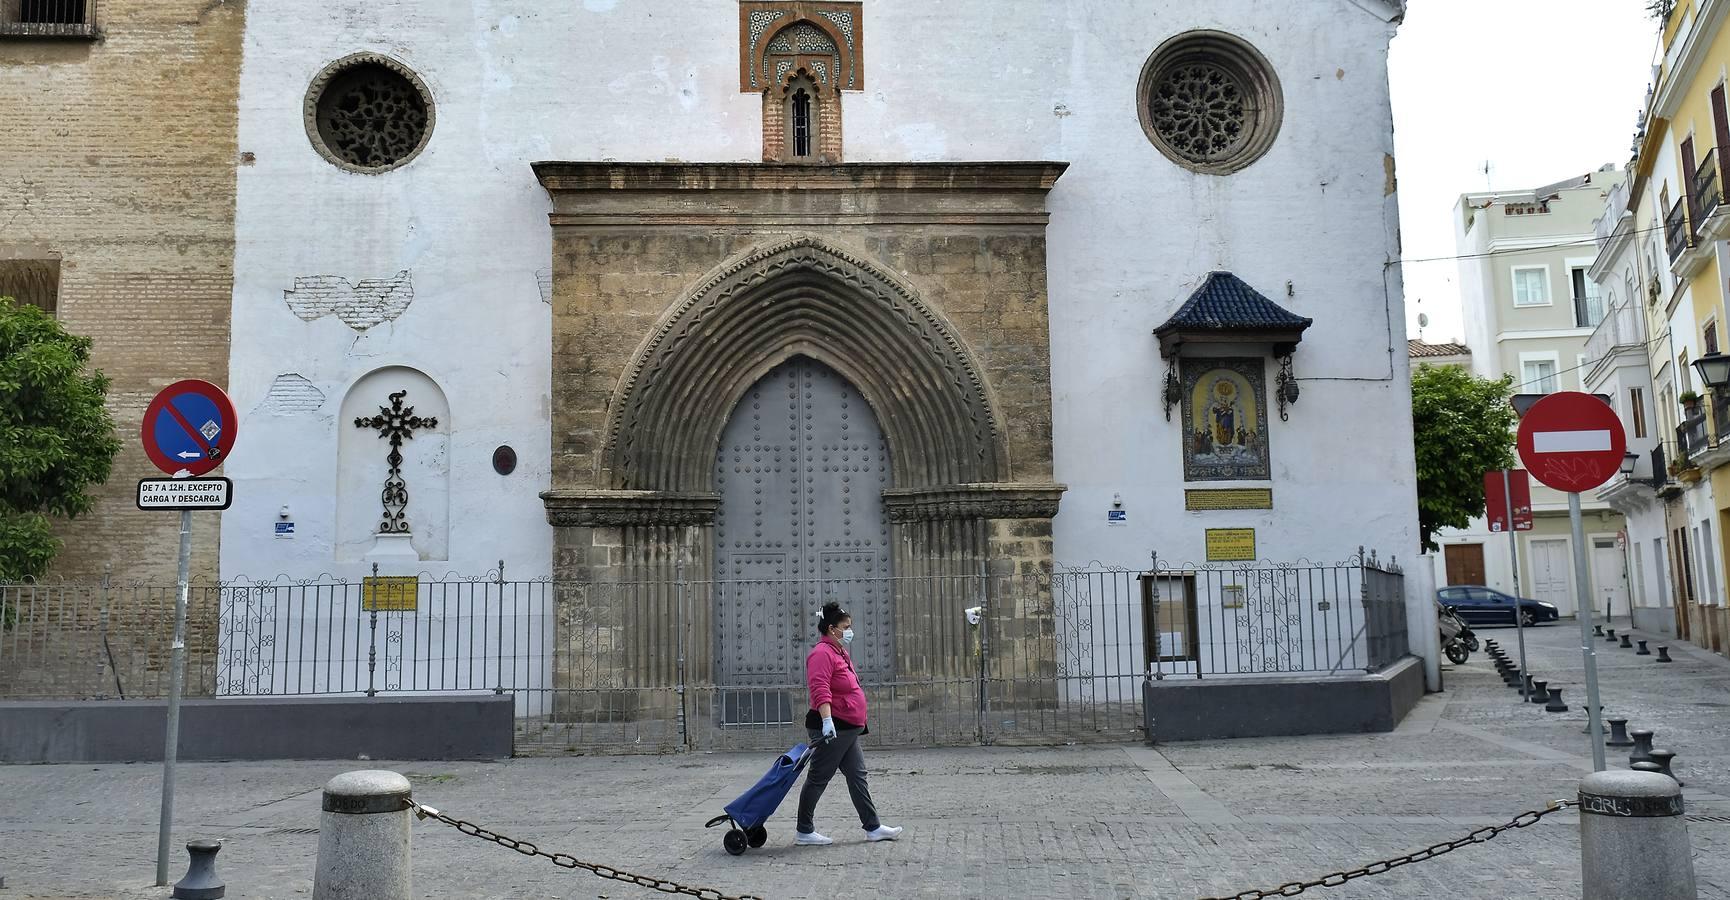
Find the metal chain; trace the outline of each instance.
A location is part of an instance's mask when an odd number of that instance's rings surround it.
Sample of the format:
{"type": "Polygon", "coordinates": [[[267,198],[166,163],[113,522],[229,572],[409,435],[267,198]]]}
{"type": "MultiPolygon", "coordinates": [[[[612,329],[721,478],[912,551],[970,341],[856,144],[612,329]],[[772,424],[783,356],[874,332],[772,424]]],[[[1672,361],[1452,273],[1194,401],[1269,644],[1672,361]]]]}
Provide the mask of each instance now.
{"type": "Polygon", "coordinates": [[[1522,813],[1506,824],[1480,828],[1457,840],[1436,844],[1422,850],[1348,870],[1331,873],[1315,880],[1289,882],[1276,888],[1246,891],[1226,897],[1205,898],[1205,900],[1262,900],[1262,898],[1295,896],[1312,887],[1337,887],[1357,878],[1380,874],[1407,864],[1429,860],[1469,845],[1486,842],[1509,830],[1527,827],[1536,823],[1549,814],[1580,805],[1574,800],[1561,799],[1552,802],[1543,809],[1522,813]]]}
{"type": "Polygon", "coordinates": [[[433,818],[462,832],[502,846],[527,856],[541,856],[564,868],[585,870],[600,877],[629,883],[666,893],[692,896],[705,900],[764,900],[754,895],[726,895],[715,889],[686,886],[668,880],[639,875],[602,864],[586,862],[564,853],[546,853],[530,842],[515,840],[468,822],[448,816],[435,808],[407,800],[406,805],[421,819],[433,818]]]}

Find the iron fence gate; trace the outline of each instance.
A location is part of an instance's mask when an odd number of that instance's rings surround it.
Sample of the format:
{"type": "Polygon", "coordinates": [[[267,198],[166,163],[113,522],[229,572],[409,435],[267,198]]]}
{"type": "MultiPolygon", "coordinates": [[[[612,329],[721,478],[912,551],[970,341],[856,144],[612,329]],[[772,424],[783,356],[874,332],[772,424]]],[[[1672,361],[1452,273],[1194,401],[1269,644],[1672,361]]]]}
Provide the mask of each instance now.
{"type": "MultiPolygon", "coordinates": [[[[857,613],[855,630],[877,630],[871,658],[860,659],[875,744],[917,746],[1133,739],[1144,732],[1141,689],[1143,679],[1377,670],[1406,654],[1402,580],[1396,568],[1362,557],[1334,566],[1094,568],[1051,572],[810,580],[673,580],[594,582],[505,579],[501,570],[479,578],[237,581],[192,587],[187,690],[190,696],[358,696],[491,693],[515,698],[518,752],[783,748],[805,737],[804,652],[816,641],[816,610],[831,598],[857,613]],[[790,649],[784,662],[741,683],[716,683],[716,657],[742,638],[739,628],[776,632],[790,649]],[[779,608],[787,595],[802,613],[779,621],[754,620],[754,608],[779,608]]],[[[159,698],[166,694],[169,653],[165,628],[175,588],[104,582],[98,585],[56,584],[0,585],[0,698],[159,698]]]]}

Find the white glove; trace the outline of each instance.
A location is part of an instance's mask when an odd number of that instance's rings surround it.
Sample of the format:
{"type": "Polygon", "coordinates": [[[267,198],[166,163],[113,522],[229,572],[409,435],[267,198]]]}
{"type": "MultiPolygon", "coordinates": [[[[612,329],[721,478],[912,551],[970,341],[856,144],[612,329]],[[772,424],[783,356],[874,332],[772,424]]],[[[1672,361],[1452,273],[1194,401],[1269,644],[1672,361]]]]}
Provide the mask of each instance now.
{"type": "Polygon", "coordinates": [[[821,734],[824,739],[832,739],[836,737],[836,729],[832,717],[825,717],[822,721],[821,734]]]}

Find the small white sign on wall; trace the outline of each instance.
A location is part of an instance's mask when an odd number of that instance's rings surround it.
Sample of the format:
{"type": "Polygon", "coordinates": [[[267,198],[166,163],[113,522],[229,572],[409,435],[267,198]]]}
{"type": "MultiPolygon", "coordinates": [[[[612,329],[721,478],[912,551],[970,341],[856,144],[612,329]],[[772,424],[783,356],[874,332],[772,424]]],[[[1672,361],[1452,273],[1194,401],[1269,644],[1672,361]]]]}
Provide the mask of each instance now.
{"type": "Polygon", "coordinates": [[[278,539],[294,539],[295,535],[295,523],[292,521],[279,521],[275,523],[274,535],[278,539]]]}
{"type": "Polygon", "coordinates": [[[1127,526],[1127,511],[1120,509],[1108,509],[1107,522],[1108,526],[1127,526]]]}

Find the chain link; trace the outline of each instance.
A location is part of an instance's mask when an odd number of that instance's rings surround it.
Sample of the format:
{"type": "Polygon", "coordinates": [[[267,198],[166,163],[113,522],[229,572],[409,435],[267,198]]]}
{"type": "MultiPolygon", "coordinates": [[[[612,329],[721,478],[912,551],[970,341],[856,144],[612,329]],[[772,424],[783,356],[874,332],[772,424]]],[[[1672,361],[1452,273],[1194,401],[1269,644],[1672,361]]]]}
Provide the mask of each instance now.
{"type": "Polygon", "coordinates": [[[729,895],[712,888],[691,887],[667,880],[640,875],[601,864],[586,862],[564,853],[548,853],[529,841],[515,840],[469,822],[451,817],[434,808],[407,800],[407,806],[421,819],[431,818],[453,827],[461,832],[499,845],[530,857],[545,857],[554,864],[563,868],[585,870],[599,877],[633,884],[669,894],[687,895],[704,900],[764,900],[754,895],[729,895]]]}
{"type": "Polygon", "coordinates": [[[1348,870],[1332,873],[1310,881],[1294,881],[1270,889],[1246,891],[1226,897],[1205,898],[1205,900],[1262,900],[1269,897],[1285,897],[1296,896],[1313,887],[1337,887],[1357,878],[1381,874],[1407,864],[1429,860],[1469,845],[1487,842],[1506,831],[1531,826],[1549,814],[1580,805],[1574,800],[1561,799],[1552,802],[1543,809],[1525,812],[1503,825],[1482,827],[1459,839],[1436,844],[1411,853],[1348,870]]]}

